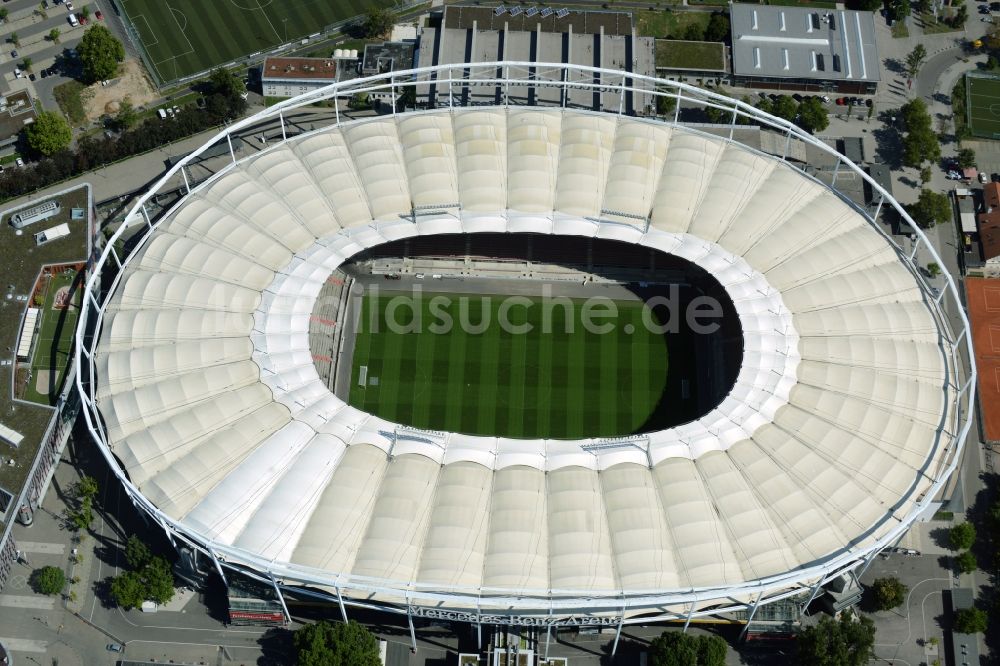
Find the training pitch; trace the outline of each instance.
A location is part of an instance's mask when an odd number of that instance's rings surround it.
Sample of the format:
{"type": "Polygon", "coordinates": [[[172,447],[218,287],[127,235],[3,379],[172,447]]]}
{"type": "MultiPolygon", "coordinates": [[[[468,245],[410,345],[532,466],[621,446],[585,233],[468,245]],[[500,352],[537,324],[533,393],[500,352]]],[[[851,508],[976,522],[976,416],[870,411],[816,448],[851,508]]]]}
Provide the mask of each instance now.
{"type": "Polygon", "coordinates": [[[364,13],[373,6],[391,6],[390,0],[159,0],[118,0],[133,38],[145,52],[154,76],[160,84],[200,72],[254,53],[271,50],[276,47],[317,33],[332,25],[364,13]]]}
{"type": "Polygon", "coordinates": [[[572,301],[569,307],[528,298],[532,305],[510,307],[505,319],[515,325],[531,324],[531,333],[506,332],[498,323],[504,297],[425,293],[413,308],[390,309],[391,295],[368,296],[363,300],[355,346],[349,402],[353,406],[386,419],[423,429],[523,438],[579,438],[621,436],[641,431],[663,406],[667,377],[667,337],[643,325],[641,301],[608,301],[617,311],[616,316],[592,319],[598,324],[610,324],[611,332],[602,334],[583,330],[583,301],[572,301]],[[456,324],[447,332],[432,332],[443,311],[456,324]],[[465,321],[482,326],[482,331],[459,325],[462,308],[459,299],[465,299],[465,321]],[[445,295],[452,303],[432,311],[431,298],[445,295]],[[390,321],[420,331],[406,334],[389,330],[390,321]],[[544,333],[544,321],[551,321],[550,333],[544,333]],[[358,384],[364,367],[365,386],[358,384]]]}
{"type": "Polygon", "coordinates": [[[969,123],[970,129],[975,136],[990,138],[1000,138],[1000,78],[967,75],[967,100],[969,123]]]}

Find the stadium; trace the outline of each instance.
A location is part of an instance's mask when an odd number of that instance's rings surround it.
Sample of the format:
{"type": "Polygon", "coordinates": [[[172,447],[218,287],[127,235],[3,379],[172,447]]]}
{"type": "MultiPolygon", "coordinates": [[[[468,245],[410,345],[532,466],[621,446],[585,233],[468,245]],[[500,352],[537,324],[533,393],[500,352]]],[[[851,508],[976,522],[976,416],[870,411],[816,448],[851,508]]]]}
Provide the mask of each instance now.
{"type": "MultiPolygon", "coordinates": [[[[282,592],[327,597],[347,616],[353,606],[388,610],[414,617],[544,626],[695,620],[736,610],[750,621],[761,605],[784,599],[807,605],[834,577],[863,568],[926,511],[954,469],[967,433],[975,374],[967,325],[953,282],[935,290],[912,260],[917,251],[941,261],[906,212],[859,168],[798,128],[737,101],[681,83],[592,68],[532,63],[490,63],[397,72],[337,85],[283,103],[233,125],[173,168],[143,196],[95,263],[77,333],[78,381],[89,431],[135,504],[176,543],[226,573],[238,570],[282,592]],[[695,376],[714,372],[722,377],[689,415],[647,429],[609,415],[610,436],[509,428],[519,417],[472,427],[460,418],[437,430],[391,401],[397,420],[368,413],[330,387],[335,348],[317,349],[318,322],[346,329],[328,294],[361,266],[381,282],[453,259],[455,275],[494,260],[520,262],[525,253],[512,245],[530,241],[539,265],[614,282],[600,256],[636,256],[633,270],[661,262],[688,282],[719,285],[729,326],[718,345],[691,355],[723,362],[679,367],[695,376]],[[395,98],[417,79],[431,76],[451,106],[348,118],[338,104],[357,93],[395,98]],[[837,171],[865,179],[878,195],[877,209],[866,211],[785,157],[795,143],[836,156],[837,171]],[[333,103],[331,125],[305,129],[285,120],[289,114],[318,100],[333,103]],[[232,144],[269,121],[281,131],[266,147],[238,160],[232,144]],[[233,159],[197,184],[184,168],[220,144],[233,159]],[[915,245],[906,251],[874,221],[889,206],[911,227],[915,245]],[[777,138],[770,153],[734,140],[736,120],[748,120],[777,138]],[[681,110],[721,108],[735,124],[712,128],[680,123],[681,110]],[[674,118],[643,117],[632,111],[635,98],[672,97],[674,118]],[[173,187],[177,200],[158,209],[152,203],[173,187]],[[570,104],[569,89],[584,91],[588,106],[570,104]],[[943,309],[957,304],[957,331],[943,309]]],[[[348,387],[359,384],[359,364],[340,362],[348,387]]],[[[513,290],[534,277],[522,272],[504,282],[513,290]]],[[[452,286],[457,280],[426,274],[424,282],[452,286]]],[[[668,377],[680,356],[667,347],[668,377]]]]}

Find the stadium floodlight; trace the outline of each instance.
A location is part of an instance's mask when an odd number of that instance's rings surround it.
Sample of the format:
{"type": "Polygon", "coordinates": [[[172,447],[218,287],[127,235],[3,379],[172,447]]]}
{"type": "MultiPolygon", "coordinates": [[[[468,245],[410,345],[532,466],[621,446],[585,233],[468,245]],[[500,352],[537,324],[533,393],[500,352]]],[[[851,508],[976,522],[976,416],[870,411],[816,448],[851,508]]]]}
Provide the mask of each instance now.
{"type": "Polygon", "coordinates": [[[944,263],[905,209],[856,165],[801,129],[741,102],[679,82],[596,68],[526,61],[427,67],[338,83],[235,122],[175,165],[142,195],[107,244],[88,278],[76,333],[77,382],[87,427],[128,496],[172,536],[202,551],[223,572],[235,568],[275,586],[326,590],[334,600],[427,618],[534,626],[620,625],[719,614],[787,598],[805,602],[837,574],[861,570],[926,511],[955,468],[970,428],[976,374],[969,327],[954,280],[946,273],[940,299],[913,259],[859,206],[785,157],[806,146],[866,183],[916,239],[923,260],[944,263]],[[391,241],[482,232],[610,239],[670,255],[712,275],[732,300],[745,348],[737,379],[723,400],[691,423],[641,434],[643,440],[535,440],[424,431],[373,416],[333,395],[315,371],[308,327],[314,302],[332,271],[363,251],[391,241]],[[261,152],[239,157],[185,193],[178,172],[208,150],[315,102],[415,87],[419,106],[426,83],[459,89],[471,79],[525,98],[542,83],[597,99],[627,94],[650,102],[606,111],[563,108],[558,98],[532,106],[485,105],[456,93],[451,106],[352,119],[273,141],[261,152]],[[690,109],[708,106],[751,120],[766,139],[744,146],[734,128],[708,130],[655,117],[655,96],[660,93],[690,109]],[[154,219],[146,203],[167,191],[185,194],[154,219]],[[120,271],[111,248],[136,234],[120,271]],[[420,206],[456,203],[442,215],[413,215],[420,206]]]}

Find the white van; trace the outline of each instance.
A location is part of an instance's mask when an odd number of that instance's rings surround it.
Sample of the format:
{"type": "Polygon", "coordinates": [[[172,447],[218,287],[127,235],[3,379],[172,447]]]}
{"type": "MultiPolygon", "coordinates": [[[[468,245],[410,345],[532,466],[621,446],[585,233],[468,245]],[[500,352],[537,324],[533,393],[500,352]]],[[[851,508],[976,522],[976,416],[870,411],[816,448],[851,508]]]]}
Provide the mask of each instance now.
{"type": "Polygon", "coordinates": [[[70,13],[68,16],[68,20],[70,24],[72,27],[76,27],[79,25],[79,21],[74,13],[70,13]]]}
{"type": "Polygon", "coordinates": [[[161,120],[165,120],[167,117],[166,111],[162,108],[158,109],[158,114],[161,120]]]}

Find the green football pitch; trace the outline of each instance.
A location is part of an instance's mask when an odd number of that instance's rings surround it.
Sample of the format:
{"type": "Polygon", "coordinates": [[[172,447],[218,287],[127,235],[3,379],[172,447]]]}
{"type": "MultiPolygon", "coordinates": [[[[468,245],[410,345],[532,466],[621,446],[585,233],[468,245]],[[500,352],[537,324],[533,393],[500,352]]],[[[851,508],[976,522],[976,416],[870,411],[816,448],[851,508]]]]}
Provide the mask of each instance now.
{"type": "Polygon", "coordinates": [[[133,40],[137,39],[145,53],[153,74],[160,84],[203,71],[253,53],[270,50],[276,47],[322,31],[329,26],[364,13],[373,6],[392,6],[392,0],[117,0],[123,11],[123,16],[131,26],[133,40]]]}
{"type": "Polygon", "coordinates": [[[542,303],[541,299],[529,299],[532,305],[509,307],[505,319],[515,326],[531,324],[531,332],[508,332],[499,323],[503,297],[438,294],[426,294],[410,308],[391,308],[392,295],[370,295],[363,299],[353,360],[349,404],[380,417],[417,428],[474,434],[527,438],[576,438],[625,436],[639,431],[662,407],[667,379],[667,338],[643,325],[643,303],[612,301],[616,315],[591,321],[611,324],[611,333],[587,332],[582,325],[583,301],[573,301],[571,307],[542,303]],[[456,324],[447,332],[434,332],[433,324],[444,320],[442,312],[456,324]],[[433,296],[447,296],[451,302],[443,307],[431,306],[433,296]],[[416,332],[400,332],[399,326],[407,327],[416,332]],[[460,298],[466,301],[464,320],[460,298]]]}
{"type": "Polygon", "coordinates": [[[1000,78],[967,75],[967,103],[970,129],[975,136],[994,138],[1000,137],[1000,78]]]}

